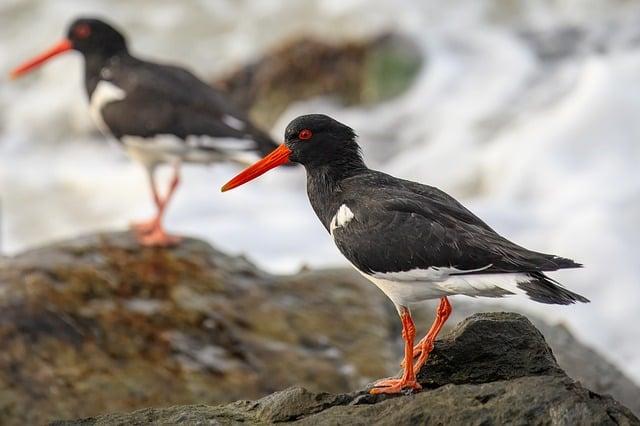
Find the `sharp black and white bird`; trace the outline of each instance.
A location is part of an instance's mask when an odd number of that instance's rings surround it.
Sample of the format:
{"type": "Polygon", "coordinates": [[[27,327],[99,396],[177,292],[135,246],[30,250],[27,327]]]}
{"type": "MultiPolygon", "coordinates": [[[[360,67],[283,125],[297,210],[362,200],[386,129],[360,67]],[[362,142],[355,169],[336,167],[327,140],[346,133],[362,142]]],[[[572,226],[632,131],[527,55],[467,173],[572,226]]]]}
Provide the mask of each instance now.
{"type": "Polygon", "coordinates": [[[147,171],[157,212],[153,219],[133,226],[142,245],[170,245],[178,240],[164,231],[162,221],[167,205],[179,183],[181,163],[210,163],[230,161],[247,165],[279,146],[264,132],[254,125],[245,113],[232,105],[223,95],[183,68],[138,59],[129,53],[125,37],[111,25],[98,19],[82,18],[71,23],[65,38],[48,50],[17,68],[11,73],[14,78],[25,74],[56,55],[74,50],[83,54],[85,67],[85,87],[92,117],[100,130],[120,142],[130,156],[144,165],[147,171]],[[161,163],[174,166],[174,174],[165,197],[160,195],[154,177],[155,170],[161,163]]]}
{"type": "Polygon", "coordinates": [[[405,348],[402,377],[377,381],[371,393],[397,393],[407,389],[420,389],[415,375],[426,361],[437,335],[452,311],[448,297],[456,295],[498,298],[521,293],[536,302],[563,305],[589,301],[586,298],[570,291],[544,273],[551,271],[582,266],[570,259],[528,250],[501,236],[452,197],[434,187],[398,178],[368,168],[363,161],[354,130],[325,115],[298,116],[285,130],[285,143],[272,153],[248,168],[227,183],[221,190],[227,191],[259,176],[272,168],[290,161],[302,164],[307,171],[307,191],[311,206],[341,252],[360,273],[383,291],[395,305],[402,320],[405,348]],[[411,305],[430,299],[440,299],[435,321],[423,339],[414,347],[415,328],[410,311],[411,305]]]}

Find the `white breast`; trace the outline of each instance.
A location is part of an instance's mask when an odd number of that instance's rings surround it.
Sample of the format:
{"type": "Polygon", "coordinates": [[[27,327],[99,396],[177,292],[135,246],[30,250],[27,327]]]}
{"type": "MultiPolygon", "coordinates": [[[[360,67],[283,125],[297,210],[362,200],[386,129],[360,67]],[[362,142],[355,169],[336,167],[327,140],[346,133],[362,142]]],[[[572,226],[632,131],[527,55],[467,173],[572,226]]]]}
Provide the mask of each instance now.
{"type": "Polygon", "coordinates": [[[124,99],[126,97],[126,93],[123,89],[108,81],[104,80],[100,80],[92,94],[90,100],[90,113],[94,121],[103,134],[109,135],[111,133],[102,116],[102,110],[107,104],[124,99]]]}

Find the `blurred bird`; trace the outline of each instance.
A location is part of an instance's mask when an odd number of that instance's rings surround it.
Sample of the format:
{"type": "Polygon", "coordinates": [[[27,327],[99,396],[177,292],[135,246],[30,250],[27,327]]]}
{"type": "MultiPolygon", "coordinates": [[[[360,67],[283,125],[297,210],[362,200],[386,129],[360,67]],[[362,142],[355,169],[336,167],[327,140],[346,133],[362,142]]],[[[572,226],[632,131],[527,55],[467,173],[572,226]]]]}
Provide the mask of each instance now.
{"type": "Polygon", "coordinates": [[[415,376],[427,360],[438,334],[453,310],[447,298],[454,295],[493,297],[522,294],[537,302],[562,305],[589,301],[583,297],[566,289],[543,272],[582,266],[572,260],[528,250],[505,239],[449,195],[433,187],[397,178],[366,168],[353,130],[325,115],[306,115],[294,119],[285,130],[285,143],[272,153],[245,170],[223,186],[222,191],[230,190],[259,176],[272,168],[290,161],[302,164],[307,171],[307,193],[313,209],[341,252],[358,271],[382,290],[393,302],[401,318],[405,345],[402,377],[379,380],[372,389],[371,393],[397,393],[421,388],[415,376]],[[414,347],[415,328],[409,307],[417,302],[440,298],[435,321],[423,339],[414,347]]]}
{"type": "Polygon", "coordinates": [[[124,36],[110,25],[98,19],[82,18],[72,22],[65,38],[48,50],[12,71],[12,77],[16,78],[32,70],[54,56],[73,50],[80,52],[85,59],[85,86],[88,96],[91,115],[101,131],[119,141],[131,157],[143,164],[147,171],[157,212],[150,221],[132,225],[142,245],[163,246],[175,244],[179,239],[166,233],[162,223],[166,208],[180,181],[180,166],[182,162],[197,163],[210,163],[230,161],[246,165],[258,158],[255,154],[266,155],[279,145],[251,122],[245,113],[236,108],[220,93],[183,68],[141,60],[129,54],[124,36]],[[174,171],[166,196],[160,195],[153,175],[157,166],[163,164],[173,165],[174,171]]]}

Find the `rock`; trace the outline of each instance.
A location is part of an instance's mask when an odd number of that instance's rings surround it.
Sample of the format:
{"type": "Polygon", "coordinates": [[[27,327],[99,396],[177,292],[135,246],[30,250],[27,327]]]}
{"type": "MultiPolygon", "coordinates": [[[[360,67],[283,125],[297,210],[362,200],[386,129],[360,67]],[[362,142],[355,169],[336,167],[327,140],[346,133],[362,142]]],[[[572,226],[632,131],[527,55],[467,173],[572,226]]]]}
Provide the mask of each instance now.
{"type": "Polygon", "coordinates": [[[628,378],[614,365],[601,355],[577,340],[564,325],[550,325],[538,320],[534,322],[541,331],[552,348],[559,364],[569,376],[580,382],[588,389],[601,394],[609,394],[630,409],[636,415],[640,416],[640,388],[628,378]]]}
{"type": "Polygon", "coordinates": [[[415,79],[423,63],[422,54],[412,41],[396,34],[386,34],[369,40],[332,44],[308,38],[293,40],[269,52],[256,62],[233,72],[212,84],[226,92],[240,107],[250,111],[252,116],[266,128],[270,128],[278,117],[291,103],[319,96],[331,96],[346,105],[361,104],[370,104],[390,99],[404,92],[415,79]]]}
{"type": "MultiPolygon", "coordinates": [[[[636,415],[640,415],[640,388],[604,357],[575,338],[565,326],[561,324],[551,325],[540,318],[529,312],[523,311],[543,335],[554,354],[560,367],[572,378],[580,382],[589,390],[602,394],[609,394],[633,411],[636,415]]],[[[501,309],[501,305],[492,301],[484,301],[470,300],[462,298],[456,298],[453,303],[454,311],[447,325],[453,324],[476,312],[489,312],[501,309]]],[[[417,324],[428,324],[432,319],[437,303],[429,303],[413,310],[417,324]]],[[[402,344],[398,338],[398,355],[402,344]]],[[[444,330],[449,330],[446,325],[444,330]]]]}
{"type": "Polygon", "coordinates": [[[534,375],[547,375],[562,374],[549,347],[540,332],[524,317],[517,314],[497,313],[488,313],[473,316],[463,322],[445,338],[437,341],[438,350],[430,357],[429,364],[430,368],[423,369],[420,373],[419,381],[429,387],[438,387],[450,383],[460,384],[483,383],[534,375]]]}
{"type": "MultiPolygon", "coordinates": [[[[242,257],[231,257],[198,240],[187,239],[178,247],[168,250],[140,248],[127,232],[81,237],[0,260],[0,400],[0,425],[41,424],[54,419],[87,417],[103,413],[182,404],[220,404],[242,399],[256,399],[293,385],[304,386],[312,396],[321,391],[339,394],[363,387],[375,379],[397,373],[401,350],[400,324],[393,306],[377,289],[353,271],[344,269],[306,271],[290,276],[274,276],[261,271],[242,257]]],[[[512,380],[514,366],[531,374],[553,375],[557,368],[546,347],[538,345],[539,340],[522,340],[517,344],[527,348],[528,358],[504,358],[501,347],[504,323],[487,316],[458,338],[441,340],[431,362],[435,367],[422,379],[429,390],[453,384],[480,384],[488,380],[512,380]],[[439,354],[454,354],[446,347],[454,342],[460,348],[452,364],[470,365],[451,370],[451,361],[439,354]],[[509,359],[503,365],[492,362],[497,358],[509,359]]],[[[609,393],[634,408],[640,400],[640,390],[596,353],[572,339],[569,333],[540,323],[561,365],[593,391],[609,393]]],[[[452,324],[486,305],[455,298],[452,324]]],[[[433,318],[433,308],[415,309],[419,333],[425,331],[433,318]]],[[[509,327],[528,329],[528,322],[521,318],[509,322],[509,327]]]]}
{"type": "Polygon", "coordinates": [[[398,364],[391,346],[387,344],[394,330],[386,321],[396,321],[374,287],[339,271],[304,272],[290,277],[276,277],[259,270],[243,258],[227,256],[201,241],[186,239],[180,246],[169,250],[140,248],[128,232],[78,238],[0,260],[0,391],[0,424],[39,424],[57,418],[71,418],[115,411],[127,411],[147,406],[227,402],[242,398],[255,398],[297,384],[319,391],[342,392],[360,387],[398,364]]]}
{"type": "Polygon", "coordinates": [[[268,424],[286,422],[315,425],[353,424],[357,425],[438,424],[479,424],[627,425],[640,425],[640,421],[629,410],[610,398],[590,392],[564,374],[557,364],[542,336],[527,319],[517,314],[506,313],[476,314],[466,320],[435,346],[433,355],[420,372],[419,379],[426,389],[417,394],[396,396],[370,395],[365,390],[347,394],[314,393],[299,387],[276,393],[256,401],[241,401],[227,405],[211,406],[202,405],[175,407],[164,409],[146,409],[127,414],[108,415],[74,421],[53,422],[57,425],[222,424],[268,424]]]}

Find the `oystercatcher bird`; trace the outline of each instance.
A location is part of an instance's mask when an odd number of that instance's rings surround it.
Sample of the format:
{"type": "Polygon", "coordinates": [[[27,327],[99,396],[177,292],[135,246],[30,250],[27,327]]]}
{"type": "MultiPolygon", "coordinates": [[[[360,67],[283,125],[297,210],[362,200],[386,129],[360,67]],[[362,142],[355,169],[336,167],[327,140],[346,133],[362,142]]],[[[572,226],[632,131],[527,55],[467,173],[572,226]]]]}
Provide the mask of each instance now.
{"type": "Polygon", "coordinates": [[[80,18],[71,24],[65,38],[48,50],[12,71],[12,77],[18,77],[32,70],[54,56],[74,49],[83,55],[85,64],[85,85],[92,117],[101,131],[119,141],[131,157],[143,164],[147,171],[157,214],[149,221],[132,225],[142,245],[165,246],[177,243],[179,238],[166,234],[162,222],[166,208],[180,181],[180,163],[212,163],[226,161],[249,164],[279,146],[270,137],[251,122],[245,113],[235,107],[220,93],[183,68],[141,60],[129,54],[125,37],[110,24],[94,18],[80,18]],[[160,164],[174,165],[174,172],[166,196],[160,196],[153,173],[160,164]]]}
{"type": "Polygon", "coordinates": [[[293,120],[285,130],[285,143],[270,154],[242,172],[223,186],[222,191],[230,190],[259,176],[272,168],[290,161],[302,164],[307,171],[307,193],[313,209],[341,252],[361,274],[376,285],[392,300],[401,318],[405,345],[402,377],[377,381],[371,393],[396,393],[420,388],[415,375],[426,361],[436,338],[452,310],[448,297],[455,295],[494,297],[522,294],[537,302],[562,305],[589,301],[584,297],[570,291],[548,276],[544,272],[583,266],[569,259],[528,250],[504,238],[449,195],[433,187],[397,178],[366,167],[352,129],[325,115],[304,115],[293,120]],[[414,347],[415,327],[409,310],[412,304],[435,298],[440,299],[434,322],[424,338],[414,347]]]}

